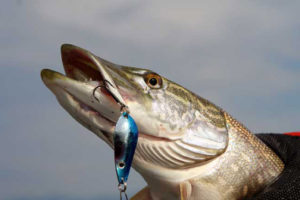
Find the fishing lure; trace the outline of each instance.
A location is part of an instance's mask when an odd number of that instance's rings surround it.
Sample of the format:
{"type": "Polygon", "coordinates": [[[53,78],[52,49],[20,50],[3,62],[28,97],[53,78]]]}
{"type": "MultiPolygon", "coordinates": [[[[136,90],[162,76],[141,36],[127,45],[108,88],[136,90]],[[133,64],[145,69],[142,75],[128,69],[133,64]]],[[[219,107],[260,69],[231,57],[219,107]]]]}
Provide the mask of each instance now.
{"type": "Polygon", "coordinates": [[[136,124],[133,118],[129,115],[128,111],[124,111],[121,115],[116,124],[114,135],[114,151],[115,167],[118,180],[119,184],[118,186],[120,193],[120,199],[122,199],[122,193],[126,194],[125,195],[126,199],[128,199],[126,192],[127,185],[127,181],[131,167],[138,139],[138,129],[136,124]]]}
{"type": "Polygon", "coordinates": [[[105,75],[106,79],[103,80],[103,83],[94,88],[93,93],[94,98],[98,101],[100,100],[95,97],[95,92],[97,88],[106,88],[111,94],[114,99],[120,104],[122,113],[117,122],[115,127],[113,139],[114,147],[114,153],[115,167],[118,180],[119,184],[118,183],[118,188],[120,192],[120,200],[122,199],[122,193],[124,193],[127,200],[128,198],[126,192],[127,185],[127,181],[131,167],[138,139],[138,129],[136,124],[133,118],[129,114],[128,108],[125,103],[122,97],[119,93],[113,81],[109,75],[108,77],[106,70],[100,65],[102,73],[105,75]]]}

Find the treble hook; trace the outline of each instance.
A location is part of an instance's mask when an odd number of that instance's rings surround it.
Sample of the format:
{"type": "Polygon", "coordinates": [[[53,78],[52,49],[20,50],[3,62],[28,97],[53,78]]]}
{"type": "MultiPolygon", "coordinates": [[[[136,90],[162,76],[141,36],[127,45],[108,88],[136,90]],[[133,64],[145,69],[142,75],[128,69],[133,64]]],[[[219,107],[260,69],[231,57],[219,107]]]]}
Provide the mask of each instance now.
{"type": "Polygon", "coordinates": [[[95,99],[99,102],[101,102],[99,100],[95,95],[96,90],[99,88],[103,88],[103,87],[107,89],[106,83],[110,84],[113,88],[114,87],[108,80],[104,79],[103,82],[102,82],[97,86],[94,88],[92,94],[95,99]]]}
{"type": "Polygon", "coordinates": [[[121,192],[120,190],[120,200],[122,200],[122,193],[124,193],[126,200],[128,200],[128,196],[127,196],[126,192],[121,192]]]}
{"type": "Polygon", "coordinates": [[[128,200],[128,197],[126,193],[127,185],[126,181],[125,183],[123,178],[122,177],[122,183],[119,183],[118,188],[120,192],[120,200],[122,200],[122,193],[124,193],[126,200],[128,200]]]}
{"type": "Polygon", "coordinates": [[[108,91],[118,104],[120,104],[121,108],[120,109],[121,113],[125,112],[129,113],[128,107],[119,101],[107,88],[106,83],[110,84],[113,88],[114,87],[108,80],[104,79],[103,82],[94,88],[92,94],[95,99],[99,102],[101,101],[95,96],[96,89],[97,90],[99,88],[104,88],[108,90],[106,91],[108,91]]]}
{"type": "Polygon", "coordinates": [[[99,100],[95,95],[96,89],[103,87],[105,86],[103,85],[99,85],[97,86],[93,89],[93,90],[92,94],[95,99],[99,102],[101,102],[99,100]]]}

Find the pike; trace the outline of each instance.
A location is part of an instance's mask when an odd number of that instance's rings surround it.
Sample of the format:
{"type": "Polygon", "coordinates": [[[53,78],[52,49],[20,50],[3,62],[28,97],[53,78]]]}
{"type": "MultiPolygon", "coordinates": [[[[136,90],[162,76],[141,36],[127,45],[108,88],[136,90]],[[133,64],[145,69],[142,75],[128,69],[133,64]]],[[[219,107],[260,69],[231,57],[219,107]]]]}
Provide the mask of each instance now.
{"type": "Polygon", "coordinates": [[[63,44],[61,50],[62,60],[66,75],[47,69],[42,70],[41,77],[47,87],[55,94],[58,101],[65,110],[75,119],[98,136],[113,148],[113,133],[117,121],[120,115],[120,105],[116,102],[115,97],[122,99],[123,103],[127,106],[139,129],[139,136],[132,167],[143,176],[148,185],[131,199],[146,200],[201,200],[212,199],[216,200],[235,199],[242,199],[252,196],[273,183],[284,169],[284,165],[280,158],[268,147],[239,122],[222,109],[205,99],[198,96],[185,88],[150,70],[118,65],[102,59],[83,49],[69,44],[63,44]],[[115,87],[99,87],[94,91],[97,86],[107,84],[106,80],[112,81],[115,87]]]}

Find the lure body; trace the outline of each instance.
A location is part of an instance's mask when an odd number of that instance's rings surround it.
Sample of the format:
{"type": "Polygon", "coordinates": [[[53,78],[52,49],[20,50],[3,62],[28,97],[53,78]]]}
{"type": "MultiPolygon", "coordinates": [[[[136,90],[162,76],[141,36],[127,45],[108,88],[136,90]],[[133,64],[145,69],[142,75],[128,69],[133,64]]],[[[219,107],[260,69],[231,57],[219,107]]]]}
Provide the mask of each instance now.
{"type": "Polygon", "coordinates": [[[138,139],[138,129],[136,124],[132,117],[126,112],[123,112],[118,121],[117,122],[114,133],[114,137],[115,167],[119,184],[126,184],[130,170],[133,158],[137,143],[138,139]]]}

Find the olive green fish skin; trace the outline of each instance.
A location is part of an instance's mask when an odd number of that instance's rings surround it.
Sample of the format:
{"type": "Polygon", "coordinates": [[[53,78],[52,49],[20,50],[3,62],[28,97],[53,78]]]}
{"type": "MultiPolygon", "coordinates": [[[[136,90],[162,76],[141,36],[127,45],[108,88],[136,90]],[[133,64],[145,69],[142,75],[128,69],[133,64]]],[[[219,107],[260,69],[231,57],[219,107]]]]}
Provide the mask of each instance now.
{"type": "MultiPolygon", "coordinates": [[[[226,151],[215,160],[213,165],[212,172],[207,176],[200,175],[202,176],[187,181],[193,185],[197,185],[205,188],[205,185],[210,185],[209,188],[214,188],[208,196],[202,199],[242,199],[249,197],[262,190],[274,181],[282,171],[284,167],[283,163],[277,155],[243,126],[229,115],[230,114],[225,113],[226,124],[227,124],[229,135],[229,142],[226,151]]],[[[201,194],[196,190],[197,196],[201,194]]]]}
{"type": "Polygon", "coordinates": [[[85,50],[69,44],[62,46],[62,57],[67,77],[51,70],[43,70],[41,74],[43,80],[47,87],[56,95],[57,99],[62,106],[74,119],[93,132],[113,148],[112,141],[115,124],[120,115],[120,106],[110,94],[121,98],[128,108],[139,129],[139,137],[133,163],[133,168],[140,173],[147,183],[147,187],[136,194],[132,200],[216,200],[241,199],[249,197],[262,190],[275,181],[284,168],[284,164],[277,155],[240,123],[234,119],[226,112],[214,104],[183,87],[149,70],[118,65],[100,58],[85,50]],[[104,79],[112,81],[111,87],[94,90],[98,85],[104,85],[104,79]],[[153,87],[147,82],[149,76],[157,79],[159,84],[153,87]]]}

